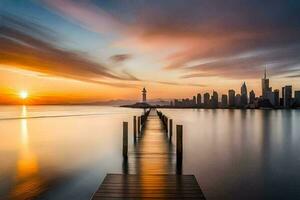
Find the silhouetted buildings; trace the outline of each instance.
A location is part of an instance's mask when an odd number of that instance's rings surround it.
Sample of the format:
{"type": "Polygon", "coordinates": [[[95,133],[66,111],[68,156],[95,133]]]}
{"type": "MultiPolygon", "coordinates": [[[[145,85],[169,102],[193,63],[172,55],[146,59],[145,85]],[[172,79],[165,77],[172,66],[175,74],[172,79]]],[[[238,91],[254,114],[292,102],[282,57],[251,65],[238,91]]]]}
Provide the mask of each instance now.
{"type": "Polygon", "coordinates": [[[244,107],[248,105],[248,101],[247,90],[246,83],[244,82],[241,88],[241,103],[240,101],[241,107],[244,107]]]}
{"type": "Polygon", "coordinates": [[[296,107],[300,107],[300,91],[295,91],[294,98],[295,96],[295,105],[296,107]]]}
{"type": "Polygon", "coordinates": [[[199,92],[197,95],[197,105],[200,106],[201,104],[201,94],[199,92]]]}
{"type": "Polygon", "coordinates": [[[280,93],[278,89],[274,90],[274,105],[275,107],[279,107],[280,105],[280,94],[278,93],[280,93]]]}
{"type": "Polygon", "coordinates": [[[280,90],[276,88],[273,92],[271,86],[270,88],[270,83],[267,77],[267,71],[265,67],[263,79],[262,77],[261,82],[262,96],[256,98],[255,92],[252,90],[248,93],[247,87],[245,82],[241,85],[240,94],[236,94],[235,90],[232,89],[228,90],[228,95],[224,94],[222,96],[219,103],[219,97],[217,92],[213,90],[212,97],[208,92],[203,95],[203,102],[202,104],[201,94],[199,93],[190,100],[190,99],[175,100],[173,105],[176,107],[186,107],[209,108],[270,108],[289,108],[300,107],[300,91],[295,91],[293,99],[292,95],[293,91],[291,85],[289,85],[282,87],[282,94],[280,99],[280,90]]]}
{"type": "Polygon", "coordinates": [[[269,86],[269,79],[267,79],[266,74],[266,70],[265,68],[264,77],[262,80],[262,96],[259,100],[258,108],[259,107],[279,108],[281,107],[286,108],[290,108],[292,107],[294,103],[292,97],[292,86],[288,86],[282,87],[282,98],[280,98],[280,92],[277,88],[273,91],[272,92],[272,87],[269,86]]]}
{"type": "Polygon", "coordinates": [[[251,105],[255,104],[255,100],[256,96],[255,98],[255,93],[252,89],[249,94],[249,104],[253,104],[251,105]]]}
{"type": "Polygon", "coordinates": [[[235,105],[235,91],[231,89],[231,90],[228,91],[229,102],[227,103],[229,103],[229,107],[234,107],[235,105]]]}
{"type": "Polygon", "coordinates": [[[269,79],[267,77],[267,72],[265,67],[264,76],[262,79],[262,97],[266,99],[267,99],[267,93],[272,91],[272,88],[269,87],[269,79]]]}
{"type": "Polygon", "coordinates": [[[290,108],[292,105],[292,86],[286,86],[282,88],[282,93],[283,103],[283,107],[286,108],[290,108]]]}
{"type": "Polygon", "coordinates": [[[211,100],[211,108],[217,108],[218,106],[218,93],[215,91],[213,91],[213,94],[211,100]]]}
{"type": "Polygon", "coordinates": [[[204,106],[207,107],[209,106],[210,102],[210,94],[209,93],[205,93],[204,96],[204,106]]]}
{"type": "Polygon", "coordinates": [[[229,107],[228,106],[228,99],[227,95],[223,94],[221,98],[221,104],[223,108],[229,107]]]}
{"type": "Polygon", "coordinates": [[[175,107],[184,107],[182,108],[187,107],[194,107],[196,106],[196,102],[193,97],[193,99],[185,98],[187,99],[182,99],[181,101],[177,99],[175,99],[174,104],[175,107]]]}
{"type": "Polygon", "coordinates": [[[240,108],[241,106],[241,95],[239,94],[238,93],[235,97],[235,107],[240,108]]]}
{"type": "Polygon", "coordinates": [[[266,94],[266,98],[264,99],[267,99],[271,104],[272,105],[274,106],[275,104],[275,99],[274,92],[270,91],[267,91],[266,94]]]}

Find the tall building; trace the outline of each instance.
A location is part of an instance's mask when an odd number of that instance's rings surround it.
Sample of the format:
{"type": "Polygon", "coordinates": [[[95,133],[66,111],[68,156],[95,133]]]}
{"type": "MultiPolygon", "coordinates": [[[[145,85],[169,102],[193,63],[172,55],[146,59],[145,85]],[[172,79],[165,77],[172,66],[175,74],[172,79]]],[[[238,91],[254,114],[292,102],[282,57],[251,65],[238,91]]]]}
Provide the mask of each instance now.
{"type": "Polygon", "coordinates": [[[246,106],[248,103],[248,101],[247,88],[245,83],[245,81],[241,87],[241,106],[246,106]]]}
{"type": "Polygon", "coordinates": [[[255,102],[255,93],[252,89],[249,94],[249,104],[254,104],[255,102]]]}
{"type": "Polygon", "coordinates": [[[300,91],[295,91],[294,93],[295,103],[298,108],[300,105],[300,91]]]}
{"type": "Polygon", "coordinates": [[[269,87],[269,79],[267,77],[267,72],[265,67],[264,76],[262,79],[262,97],[265,99],[267,99],[267,92],[273,91],[271,90],[273,89],[269,87]]]}
{"type": "Polygon", "coordinates": [[[276,107],[280,106],[280,98],[279,93],[280,93],[278,89],[275,89],[273,93],[274,93],[274,106],[276,107]]]}
{"type": "Polygon", "coordinates": [[[207,106],[209,105],[210,101],[210,94],[209,93],[205,93],[204,96],[204,105],[207,106]]]}
{"type": "Polygon", "coordinates": [[[201,94],[199,92],[197,95],[197,105],[201,105],[201,94]]]}
{"type": "Polygon", "coordinates": [[[195,104],[197,103],[196,96],[193,96],[193,105],[197,105],[195,104]]]}
{"type": "Polygon", "coordinates": [[[265,99],[267,99],[271,104],[273,107],[275,104],[275,99],[274,92],[270,91],[267,91],[265,95],[266,95],[265,99]]]}
{"type": "Polygon", "coordinates": [[[236,94],[235,99],[235,106],[237,107],[241,107],[241,95],[240,94],[236,94]]]}
{"type": "Polygon", "coordinates": [[[235,105],[235,91],[231,89],[231,90],[228,91],[228,94],[229,102],[228,102],[230,107],[234,107],[235,105]]]}
{"type": "Polygon", "coordinates": [[[289,108],[291,107],[292,99],[292,86],[286,86],[282,88],[282,90],[283,104],[284,108],[289,108]]]}
{"type": "Polygon", "coordinates": [[[222,107],[227,107],[228,105],[228,99],[226,94],[223,94],[221,100],[222,107]]]}
{"type": "Polygon", "coordinates": [[[213,94],[211,100],[211,107],[213,108],[217,108],[218,106],[218,93],[215,91],[213,91],[213,94]]]}
{"type": "Polygon", "coordinates": [[[147,91],[146,92],[145,86],[142,91],[142,102],[146,103],[147,101],[146,95],[147,91]]]}

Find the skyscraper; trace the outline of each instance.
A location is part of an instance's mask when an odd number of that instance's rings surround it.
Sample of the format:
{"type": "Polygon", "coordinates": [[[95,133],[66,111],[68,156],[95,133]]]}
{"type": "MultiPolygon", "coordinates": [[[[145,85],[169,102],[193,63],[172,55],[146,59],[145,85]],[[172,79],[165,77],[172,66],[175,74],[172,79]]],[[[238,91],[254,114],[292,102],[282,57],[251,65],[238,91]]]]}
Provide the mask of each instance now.
{"type": "Polygon", "coordinates": [[[295,91],[294,93],[295,103],[298,108],[300,105],[300,91],[295,91]]]}
{"type": "Polygon", "coordinates": [[[273,91],[271,90],[273,89],[269,87],[269,79],[267,79],[267,71],[265,67],[264,76],[262,79],[262,97],[265,99],[267,99],[267,92],[273,91]]]}
{"type": "Polygon", "coordinates": [[[218,93],[215,91],[213,91],[213,93],[211,101],[211,107],[213,108],[217,108],[218,106],[218,93]]]}
{"type": "Polygon", "coordinates": [[[241,106],[243,106],[243,107],[247,105],[248,103],[247,88],[245,83],[245,81],[241,87],[241,106]]]}
{"type": "Polygon", "coordinates": [[[228,99],[226,94],[223,94],[221,99],[222,107],[227,107],[228,105],[228,99]]]}
{"type": "Polygon", "coordinates": [[[193,103],[191,104],[196,105],[197,102],[196,97],[197,96],[193,96],[193,100],[192,101],[193,103]]]}
{"type": "Polygon", "coordinates": [[[201,105],[201,94],[199,92],[197,95],[197,105],[201,105]]]}
{"type": "Polygon", "coordinates": [[[205,93],[204,96],[204,106],[208,107],[207,106],[209,105],[210,99],[210,94],[209,93],[205,93]]]}
{"type": "Polygon", "coordinates": [[[280,106],[280,102],[279,91],[277,88],[276,90],[274,90],[273,94],[274,92],[274,106],[276,107],[280,106]]]}
{"type": "Polygon", "coordinates": [[[283,104],[284,108],[290,108],[292,101],[292,86],[286,86],[282,88],[282,90],[283,104]]]}
{"type": "Polygon", "coordinates": [[[228,91],[229,102],[229,106],[232,107],[236,106],[235,105],[235,91],[231,89],[231,90],[228,91]]]}
{"type": "Polygon", "coordinates": [[[142,102],[146,103],[147,99],[146,96],[147,90],[146,92],[145,86],[142,91],[142,102]]]}
{"type": "Polygon", "coordinates": [[[254,104],[255,102],[255,94],[253,90],[251,90],[249,94],[249,102],[250,104],[254,104]]]}
{"type": "Polygon", "coordinates": [[[240,94],[236,94],[235,99],[235,106],[237,107],[241,107],[241,95],[240,94]]]}
{"type": "Polygon", "coordinates": [[[270,91],[266,91],[266,95],[265,93],[266,97],[263,99],[267,99],[269,102],[269,104],[270,102],[273,107],[275,104],[275,97],[274,92],[270,91]]]}

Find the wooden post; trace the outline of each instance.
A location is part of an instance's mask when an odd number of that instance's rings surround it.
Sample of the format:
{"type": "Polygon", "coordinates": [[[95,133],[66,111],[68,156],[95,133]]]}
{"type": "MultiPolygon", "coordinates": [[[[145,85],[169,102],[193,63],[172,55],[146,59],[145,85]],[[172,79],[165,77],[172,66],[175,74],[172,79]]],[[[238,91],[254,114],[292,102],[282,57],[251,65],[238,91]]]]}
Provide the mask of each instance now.
{"type": "Polygon", "coordinates": [[[171,118],[169,121],[169,136],[170,142],[172,139],[173,125],[173,121],[171,118]]]}
{"type": "Polygon", "coordinates": [[[128,122],[123,122],[123,157],[127,158],[128,150],[128,122]]]}
{"type": "Polygon", "coordinates": [[[141,118],[141,126],[143,126],[145,122],[145,115],[142,115],[141,118]]]}
{"type": "Polygon", "coordinates": [[[133,135],[134,139],[134,143],[136,140],[137,136],[137,132],[136,127],[137,129],[136,124],[136,116],[134,116],[133,121],[133,131],[134,137],[133,135]]]}
{"type": "Polygon", "coordinates": [[[177,160],[182,160],[183,150],[183,142],[182,144],[183,140],[182,142],[183,134],[183,126],[181,125],[176,125],[176,141],[177,139],[176,146],[176,150],[177,160]]]}
{"type": "Polygon", "coordinates": [[[166,132],[168,135],[168,117],[165,117],[165,126],[166,132]]]}
{"type": "Polygon", "coordinates": [[[142,117],[138,116],[138,133],[140,133],[141,129],[140,127],[141,123],[141,118],[142,117]]]}

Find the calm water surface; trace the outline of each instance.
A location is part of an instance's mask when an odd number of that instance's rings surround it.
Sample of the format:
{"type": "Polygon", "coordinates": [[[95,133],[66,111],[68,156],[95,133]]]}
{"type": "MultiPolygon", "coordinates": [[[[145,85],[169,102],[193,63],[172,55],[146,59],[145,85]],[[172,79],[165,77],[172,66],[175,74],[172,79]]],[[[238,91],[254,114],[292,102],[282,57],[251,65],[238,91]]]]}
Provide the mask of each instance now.
{"type": "MultiPolygon", "coordinates": [[[[93,106],[0,106],[0,199],[76,199],[88,200],[99,186],[106,173],[122,173],[122,121],[129,121],[129,133],[132,133],[132,116],[140,114],[141,110],[124,108],[93,106]]],[[[184,128],[184,150],[183,173],[195,175],[207,199],[300,199],[300,110],[204,110],[163,110],[166,114],[174,120],[174,124],[182,124],[184,128]]],[[[128,138],[132,149],[132,138],[128,138]]]]}

